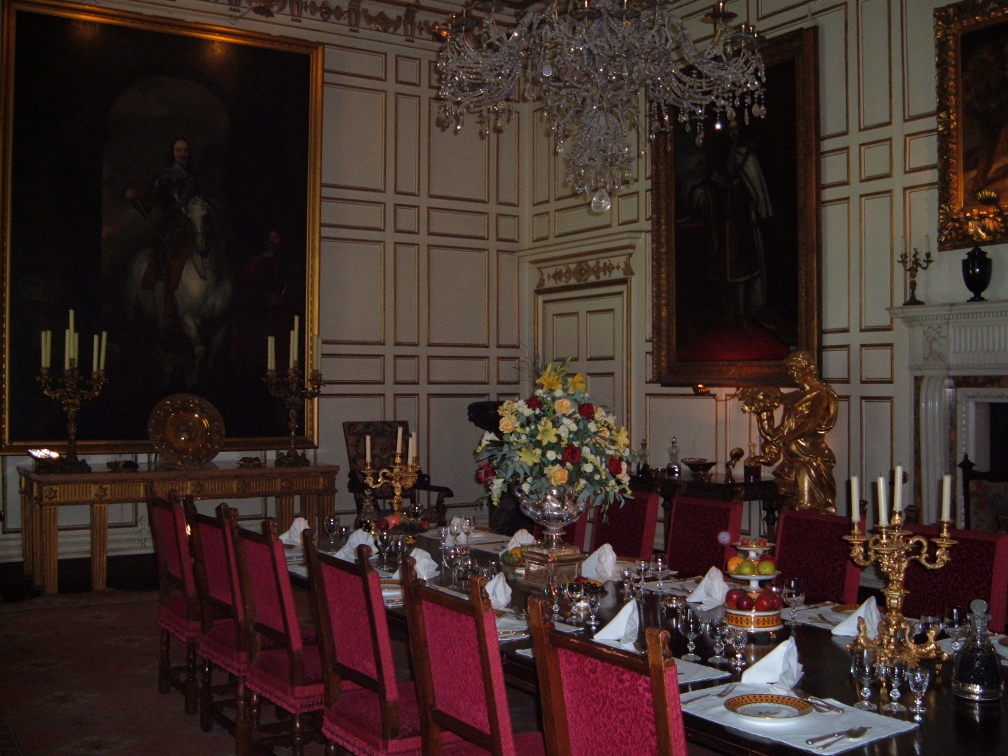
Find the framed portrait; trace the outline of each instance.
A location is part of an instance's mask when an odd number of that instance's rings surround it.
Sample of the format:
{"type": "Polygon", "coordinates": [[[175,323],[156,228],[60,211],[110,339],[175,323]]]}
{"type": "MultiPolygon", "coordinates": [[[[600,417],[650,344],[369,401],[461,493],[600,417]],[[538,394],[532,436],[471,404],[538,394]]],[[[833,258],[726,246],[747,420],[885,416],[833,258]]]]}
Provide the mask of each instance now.
{"type": "MultiPolygon", "coordinates": [[[[287,370],[291,329],[298,318],[298,361],[311,365],[318,322],[318,231],[321,121],[322,47],[317,44],[45,0],[13,0],[4,4],[2,104],[3,230],[2,451],[21,454],[28,446],[58,445],[67,439],[66,416],[59,402],[45,396],[38,382],[46,330],[51,332],[50,375],[61,377],[66,364],[65,335],[73,309],[81,373],[91,377],[93,336],[105,331],[105,386],[97,397],[83,403],[77,415],[79,450],[100,453],[148,450],[148,416],[161,399],[181,392],[198,395],[218,408],[225,426],[224,449],[264,449],[287,444],[287,410],[266,388],[267,336],[276,336],[277,369],[287,370]]],[[[317,443],[316,406],[306,402],[300,444],[317,443]]]]}
{"type": "Polygon", "coordinates": [[[781,362],[795,348],[807,350],[818,358],[820,313],[819,284],[817,34],[813,27],[765,41],[761,49],[766,67],[765,118],[739,116],[717,126],[712,119],[705,125],[703,141],[681,124],[656,140],[652,166],[653,380],[664,385],[740,386],[789,383],[781,362]]]}
{"type": "Polygon", "coordinates": [[[934,9],[937,79],[938,189],[939,198],[938,227],[939,249],[955,249],[985,243],[1008,242],[1008,119],[1008,0],[969,0],[934,9]]]}

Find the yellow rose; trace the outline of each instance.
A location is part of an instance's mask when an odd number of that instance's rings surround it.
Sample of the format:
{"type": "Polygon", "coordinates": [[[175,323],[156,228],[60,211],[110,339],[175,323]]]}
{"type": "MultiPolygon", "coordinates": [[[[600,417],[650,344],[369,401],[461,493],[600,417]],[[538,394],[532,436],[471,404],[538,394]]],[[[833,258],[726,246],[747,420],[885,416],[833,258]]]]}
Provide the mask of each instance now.
{"type": "Polygon", "coordinates": [[[540,375],[536,381],[545,391],[557,391],[561,389],[561,379],[559,374],[552,371],[552,367],[547,367],[540,375]]]}
{"type": "Polygon", "coordinates": [[[552,485],[565,485],[568,481],[568,472],[564,467],[558,466],[552,466],[545,469],[548,474],[552,485]]]}
{"type": "Polygon", "coordinates": [[[504,433],[511,433],[516,429],[517,425],[514,417],[510,416],[503,416],[499,423],[499,430],[504,433]]]}
{"type": "Polygon", "coordinates": [[[569,386],[571,391],[582,392],[586,391],[586,385],[585,376],[579,372],[570,377],[569,386]]]}
{"type": "Polygon", "coordinates": [[[558,398],[554,404],[555,412],[566,415],[574,411],[574,405],[569,399],[563,398],[558,398]]]}

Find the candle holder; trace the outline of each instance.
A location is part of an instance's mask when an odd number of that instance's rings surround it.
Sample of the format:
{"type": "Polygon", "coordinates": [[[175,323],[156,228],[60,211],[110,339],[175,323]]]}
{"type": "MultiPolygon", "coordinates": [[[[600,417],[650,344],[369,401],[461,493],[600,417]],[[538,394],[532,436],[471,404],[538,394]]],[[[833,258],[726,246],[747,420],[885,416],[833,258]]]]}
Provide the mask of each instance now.
{"type": "Polygon", "coordinates": [[[919,271],[927,269],[934,260],[929,249],[922,260],[918,251],[915,247],[911,257],[904,251],[897,260],[908,274],[909,278],[909,298],[904,302],[904,306],[917,305],[925,304],[916,298],[917,275],[919,271]]]}
{"type": "Polygon", "coordinates": [[[68,368],[63,371],[62,375],[54,375],[49,368],[42,368],[36,378],[46,396],[59,402],[67,417],[67,429],[68,443],[66,455],[57,462],[54,471],[61,473],[86,473],[92,470],[85,460],[78,458],[76,453],[77,425],[76,417],[82,403],[97,398],[106,383],[106,375],[104,370],[91,371],[90,376],[86,376],[78,369],[76,360],[70,359],[68,368]]]}
{"type": "Polygon", "coordinates": [[[401,518],[403,517],[402,505],[403,499],[402,493],[409,490],[416,482],[421,468],[415,458],[408,464],[404,464],[402,453],[398,451],[394,454],[392,467],[375,469],[369,461],[363,469],[364,479],[367,485],[373,489],[385,484],[391,485],[394,493],[391,501],[393,514],[401,518]]]}
{"type": "Polygon", "coordinates": [[[934,639],[940,627],[931,628],[927,633],[926,641],[919,643],[912,641],[912,627],[902,614],[903,597],[909,592],[904,588],[905,570],[910,562],[915,560],[928,569],[940,569],[951,558],[947,549],[958,542],[949,537],[952,522],[945,520],[939,522],[940,534],[930,539],[903,529],[903,511],[894,511],[890,525],[875,526],[875,534],[870,536],[861,533],[858,523],[854,522],[850,534],[843,537],[851,544],[850,559],[863,568],[875,562],[888,579],[883,592],[886,602],[886,611],[880,622],[877,637],[873,640],[869,638],[864,618],[859,618],[857,635],[849,649],[870,648],[875,650],[879,664],[902,661],[911,667],[915,667],[920,659],[930,658],[944,661],[949,658],[934,639]],[[933,559],[928,560],[927,553],[930,542],[937,547],[933,559]]]}
{"type": "Polygon", "coordinates": [[[274,370],[268,370],[264,379],[271,395],[281,400],[287,407],[288,417],[289,446],[285,452],[277,452],[275,466],[286,467],[295,467],[310,466],[310,462],[306,454],[296,448],[296,432],[298,424],[298,410],[303,409],[305,401],[315,398],[319,395],[322,383],[322,376],[320,370],[312,370],[309,375],[304,374],[299,364],[295,362],[288,368],[286,376],[281,376],[274,370]]]}

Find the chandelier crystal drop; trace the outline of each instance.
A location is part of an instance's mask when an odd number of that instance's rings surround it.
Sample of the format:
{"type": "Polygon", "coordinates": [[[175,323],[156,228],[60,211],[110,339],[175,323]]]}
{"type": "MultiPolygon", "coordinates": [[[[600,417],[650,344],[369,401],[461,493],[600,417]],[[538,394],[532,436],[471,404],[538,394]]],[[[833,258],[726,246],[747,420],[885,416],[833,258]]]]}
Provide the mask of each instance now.
{"type": "Polygon", "coordinates": [[[471,4],[437,30],[445,40],[438,57],[442,125],[461,129],[466,112],[475,114],[484,134],[501,130],[518,102],[543,101],[546,119],[556,139],[556,151],[567,156],[567,182],[591,200],[597,213],[610,209],[610,195],[619,191],[625,181],[632,181],[635,152],[628,140],[630,129],[640,132],[641,96],[648,100],[649,138],[680,123],[695,130],[698,143],[703,139],[704,119],[712,115],[718,122],[763,115],[764,67],[753,26],[729,26],[734,16],[721,1],[704,17],[714,25],[714,35],[704,48],[693,42],[680,19],[671,12],[669,0],[554,0],[545,10],[524,12],[513,26],[497,23],[492,6],[482,19],[475,18],[471,4]]]}

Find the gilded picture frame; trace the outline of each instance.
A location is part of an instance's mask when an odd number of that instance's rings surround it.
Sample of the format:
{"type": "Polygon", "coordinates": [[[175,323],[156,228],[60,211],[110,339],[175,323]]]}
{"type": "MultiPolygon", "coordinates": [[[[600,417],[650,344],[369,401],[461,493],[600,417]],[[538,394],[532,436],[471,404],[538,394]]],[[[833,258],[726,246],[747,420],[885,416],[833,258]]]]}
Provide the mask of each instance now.
{"type": "Polygon", "coordinates": [[[695,131],[686,132],[682,126],[656,139],[652,170],[652,381],[671,386],[790,385],[781,361],[793,349],[804,349],[819,358],[820,342],[818,99],[817,30],[809,27],[764,41],[761,49],[767,69],[766,118],[738,119],[718,130],[710,118],[702,144],[697,144],[695,131]]]}
{"type": "Polygon", "coordinates": [[[1005,117],[1008,107],[1008,49],[1004,41],[1008,36],[1008,0],[968,0],[934,9],[937,89],[938,195],[938,248],[944,250],[971,247],[980,242],[992,244],[1008,241],[1008,130],[1005,117]]]}
{"type": "MultiPolygon", "coordinates": [[[[80,337],[79,364],[85,375],[92,371],[92,335],[107,332],[106,383],[99,396],[83,403],[77,416],[78,451],[89,453],[149,452],[148,417],[160,399],[183,392],[199,395],[218,409],[226,426],[222,450],[264,450],[288,446],[287,409],[266,388],[267,335],[276,336],[277,369],[286,371],[291,329],[297,316],[299,362],[312,365],[318,328],[319,223],[323,46],[319,44],[48,0],[10,0],[3,14],[2,145],[3,268],[2,307],[2,454],[21,454],[29,447],[66,445],[68,420],[60,404],[44,395],[36,379],[41,367],[43,330],[52,332],[51,374],[64,374],[64,335],[72,308],[80,337]]],[[[298,445],[317,445],[317,400],[305,403],[298,445]]]]}

